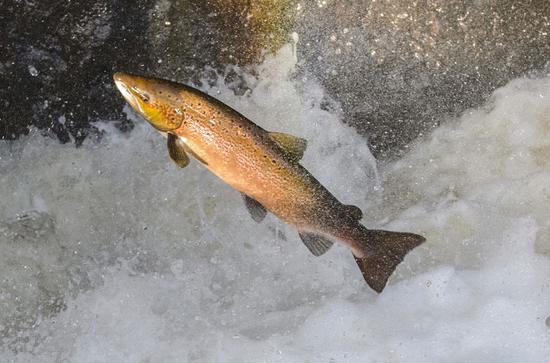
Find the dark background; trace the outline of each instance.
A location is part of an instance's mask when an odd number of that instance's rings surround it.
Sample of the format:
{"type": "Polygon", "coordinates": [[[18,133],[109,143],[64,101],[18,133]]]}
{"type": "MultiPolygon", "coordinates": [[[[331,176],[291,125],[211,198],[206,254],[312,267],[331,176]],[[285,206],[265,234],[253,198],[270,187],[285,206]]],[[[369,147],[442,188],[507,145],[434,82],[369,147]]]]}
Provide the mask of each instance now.
{"type": "Polygon", "coordinates": [[[98,120],[113,121],[121,130],[132,130],[132,125],[121,111],[124,103],[113,88],[111,76],[114,71],[123,70],[191,82],[203,75],[206,66],[221,70],[228,64],[246,65],[260,62],[264,50],[273,51],[289,40],[289,34],[294,31],[299,34],[299,71],[313,74],[326,88],[331,96],[342,104],[345,120],[367,138],[375,156],[385,158],[398,156],[418,137],[427,133],[441,121],[483,103],[494,89],[519,76],[545,73],[550,54],[550,1],[515,1],[405,1],[328,1],[321,7],[317,1],[180,0],[166,1],[92,0],[88,1],[0,0],[0,138],[14,139],[23,134],[33,125],[63,142],[81,143],[86,137],[101,137],[92,124],[98,120]]]}

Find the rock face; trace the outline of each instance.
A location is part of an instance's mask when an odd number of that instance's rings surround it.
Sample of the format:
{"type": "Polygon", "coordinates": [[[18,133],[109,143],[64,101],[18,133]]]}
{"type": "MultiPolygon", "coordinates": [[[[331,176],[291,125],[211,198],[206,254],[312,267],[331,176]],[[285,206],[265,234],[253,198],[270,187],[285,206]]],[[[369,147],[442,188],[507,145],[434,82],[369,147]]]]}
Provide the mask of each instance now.
{"type": "Polygon", "coordinates": [[[99,119],[116,121],[121,128],[132,128],[122,113],[123,101],[113,90],[111,76],[114,70],[125,70],[186,80],[195,80],[206,66],[221,70],[228,64],[248,64],[257,62],[265,50],[272,51],[288,40],[288,34],[295,30],[300,36],[299,50],[303,61],[302,68],[320,79],[332,97],[341,102],[347,121],[367,137],[375,155],[381,159],[398,155],[416,138],[436,126],[443,116],[457,114],[470,107],[479,105],[493,89],[526,72],[542,70],[550,56],[550,3],[542,0],[490,1],[435,0],[414,2],[402,0],[344,2],[340,1],[251,1],[147,0],[138,2],[126,0],[73,1],[66,3],[44,0],[39,2],[8,0],[3,3],[0,15],[2,51],[0,57],[0,138],[12,139],[25,132],[30,124],[52,132],[63,142],[73,139],[79,144],[86,136],[97,134],[90,124],[99,119]]]}
{"type": "Polygon", "coordinates": [[[228,64],[248,64],[258,61],[265,49],[273,51],[286,42],[292,16],[290,0],[273,2],[266,0],[252,2],[241,0],[224,1],[218,0],[207,2],[200,0],[180,1],[78,0],[62,4],[53,0],[29,1],[7,0],[0,13],[1,34],[0,71],[0,139],[13,139],[27,132],[29,124],[53,133],[64,143],[73,138],[77,144],[95,130],[89,123],[98,120],[116,120],[122,128],[131,128],[122,111],[124,102],[114,90],[111,77],[115,70],[123,70],[187,80],[196,77],[206,65],[221,70],[228,64]]]}
{"type": "Polygon", "coordinates": [[[380,1],[327,1],[325,5],[312,4],[305,8],[298,27],[302,42],[301,50],[307,66],[323,83],[337,100],[341,102],[348,121],[369,139],[374,152],[378,157],[399,154],[412,140],[436,126],[443,116],[456,115],[468,108],[481,105],[491,92],[511,79],[542,68],[550,59],[550,2],[542,0],[494,0],[480,1],[446,0],[412,1],[406,0],[384,0],[380,1]]]}
{"type": "Polygon", "coordinates": [[[12,139],[25,132],[30,124],[52,132],[63,142],[68,142],[71,135],[78,144],[90,133],[90,123],[99,119],[123,119],[121,113],[123,104],[114,95],[111,79],[112,70],[130,65],[137,68],[148,63],[146,34],[150,8],[154,5],[152,1],[108,0],[59,2],[55,1],[8,1],[3,3],[0,15],[2,51],[0,55],[0,124],[0,133],[2,138],[12,139]]]}
{"type": "Polygon", "coordinates": [[[222,69],[228,64],[244,65],[257,63],[265,52],[274,52],[287,42],[296,17],[294,0],[258,0],[254,1],[244,0],[175,0],[171,1],[160,0],[151,14],[149,32],[149,39],[155,39],[151,46],[158,60],[157,72],[170,72],[174,78],[187,78],[195,76],[205,66],[222,69]]]}

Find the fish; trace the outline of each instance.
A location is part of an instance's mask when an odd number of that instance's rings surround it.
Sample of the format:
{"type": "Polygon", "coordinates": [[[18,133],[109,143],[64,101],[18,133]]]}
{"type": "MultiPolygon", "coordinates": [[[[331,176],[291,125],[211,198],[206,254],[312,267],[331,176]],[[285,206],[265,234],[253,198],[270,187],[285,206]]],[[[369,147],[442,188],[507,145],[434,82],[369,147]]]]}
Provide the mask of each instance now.
{"type": "Polygon", "coordinates": [[[245,205],[254,221],[261,223],[269,212],[296,229],[305,246],[315,256],[320,256],[327,252],[336,241],[350,248],[363,277],[369,286],[378,293],[382,292],[389,278],[407,253],[424,242],[424,237],[413,233],[368,229],[360,223],[364,213],[357,206],[343,204],[331,193],[306,169],[299,163],[307,147],[307,140],[286,133],[267,131],[237,111],[213,97],[193,87],[168,80],[118,72],[113,75],[115,85],[131,107],[155,128],[166,137],[169,156],[179,168],[185,168],[190,162],[190,157],[194,158],[218,177],[242,194],[245,205]]]}

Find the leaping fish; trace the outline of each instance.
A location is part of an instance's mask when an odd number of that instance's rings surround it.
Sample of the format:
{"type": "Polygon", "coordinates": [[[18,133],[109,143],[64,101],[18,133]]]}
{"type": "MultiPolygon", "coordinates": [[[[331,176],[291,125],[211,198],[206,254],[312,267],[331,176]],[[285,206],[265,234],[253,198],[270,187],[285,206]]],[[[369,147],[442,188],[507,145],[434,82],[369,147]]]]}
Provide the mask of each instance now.
{"type": "Polygon", "coordinates": [[[170,158],[181,168],[189,165],[189,154],[243,195],[245,204],[255,222],[261,222],[269,211],[286,223],[296,228],[302,241],[313,255],[319,256],[328,251],[334,242],[340,242],[350,248],[364,278],[370,287],[379,293],[383,290],[390,276],[408,252],[425,241],[424,237],[416,234],[367,229],[360,222],[363,212],[356,206],[343,204],[322,185],[299,162],[306,148],[306,140],[280,132],[270,132],[260,127],[235,110],[216,99],[192,87],[162,79],[148,78],[119,72],[114,75],[115,84],[128,103],[156,129],[167,136],[167,147],[170,158]]]}

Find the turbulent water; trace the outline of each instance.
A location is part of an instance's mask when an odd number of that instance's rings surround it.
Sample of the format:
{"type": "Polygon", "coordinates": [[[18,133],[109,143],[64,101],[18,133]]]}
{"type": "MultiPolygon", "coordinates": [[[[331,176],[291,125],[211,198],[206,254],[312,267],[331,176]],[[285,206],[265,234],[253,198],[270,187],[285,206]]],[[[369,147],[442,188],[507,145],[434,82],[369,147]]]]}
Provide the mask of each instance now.
{"type": "Polygon", "coordinates": [[[310,255],[293,230],[271,216],[258,225],[248,216],[239,195],[196,162],[180,170],[168,158],[164,139],[141,121],[131,134],[121,134],[105,125],[101,141],[87,140],[83,146],[61,145],[34,132],[18,141],[0,143],[0,351],[2,361],[155,362],[191,361],[370,362],[480,361],[541,362],[550,359],[550,78],[519,79],[496,91],[485,107],[465,113],[459,120],[449,120],[413,148],[405,157],[391,164],[376,166],[364,140],[342,122],[341,112],[314,80],[292,76],[296,61],[292,47],[286,47],[254,70],[258,78],[243,74],[252,90],[238,97],[223,82],[206,89],[268,130],[288,132],[310,140],[302,163],[343,202],[358,205],[366,211],[365,225],[424,234],[429,241],[409,255],[380,296],[367,288],[348,249],[337,246],[319,259],[310,255]]]}

